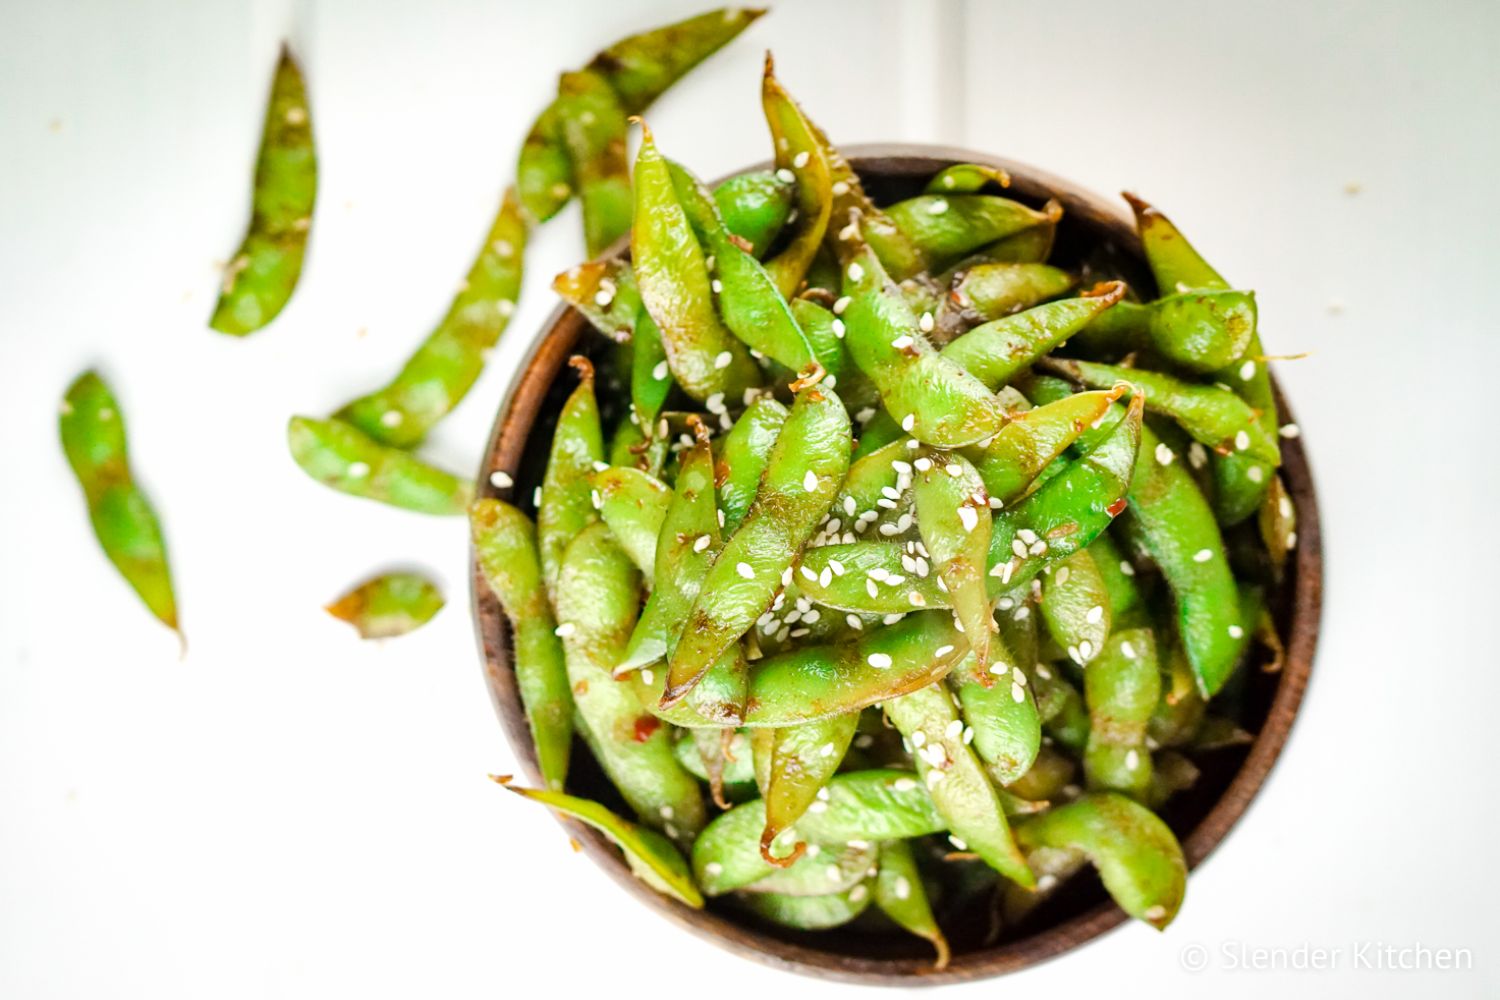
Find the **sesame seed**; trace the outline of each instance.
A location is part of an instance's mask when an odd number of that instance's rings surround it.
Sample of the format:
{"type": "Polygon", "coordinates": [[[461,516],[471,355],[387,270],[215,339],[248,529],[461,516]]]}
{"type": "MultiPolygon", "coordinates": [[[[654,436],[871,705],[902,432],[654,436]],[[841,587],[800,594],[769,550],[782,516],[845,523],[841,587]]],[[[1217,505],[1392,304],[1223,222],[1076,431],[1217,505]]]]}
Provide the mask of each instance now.
{"type": "Polygon", "coordinates": [[[1121,643],[1121,652],[1127,659],[1137,659],[1137,652],[1133,644],[1128,640],[1121,643]]]}
{"type": "Polygon", "coordinates": [[[888,669],[894,664],[891,656],[886,653],[876,653],[872,653],[867,656],[867,663],[872,667],[879,669],[888,669]]]}
{"type": "Polygon", "coordinates": [[[857,614],[851,613],[846,614],[846,621],[850,628],[857,630],[863,630],[863,622],[857,614]]]}
{"type": "Polygon", "coordinates": [[[1234,442],[1236,449],[1242,451],[1248,449],[1250,445],[1250,438],[1247,431],[1242,429],[1235,434],[1234,442]]]}
{"type": "Polygon", "coordinates": [[[1090,659],[1095,651],[1092,643],[1088,640],[1082,640],[1079,644],[1078,649],[1080,656],[1083,661],[1090,659]]]}
{"type": "Polygon", "coordinates": [[[846,327],[844,323],[841,319],[835,318],[831,324],[831,329],[837,339],[843,339],[846,333],[846,327]]]}
{"type": "Polygon", "coordinates": [[[915,423],[915,414],[908,413],[902,420],[900,425],[903,431],[909,433],[913,430],[915,423]]]}
{"type": "Polygon", "coordinates": [[[1257,369],[1255,361],[1251,360],[1246,360],[1239,370],[1239,377],[1244,381],[1249,381],[1255,376],[1257,369]]]}
{"type": "Polygon", "coordinates": [[[1127,560],[1121,560],[1119,567],[1120,572],[1125,576],[1130,577],[1135,576],[1136,572],[1134,565],[1127,560]]]}
{"type": "Polygon", "coordinates": [[[1139,767],[1140,761],[1139,752],[1133,748],[1127,752],[1124,762],[1127,769],[1133,771],[1139,767]]]}
{"type": "Polygon", "coordinates": [[[363,478],[369,475],[370,471],[370,466],[366,463],[362,461],[355,461],[348,466],[346,473],[350,478],[363,478]]]}
{"type": "Polygon", "coordinates": [[[831,188],[831,193],[836,196],[842,196],[848,194],[850,189],[849,184],[845,181],[841,180],[834,183],[831,188]]]}
{"type": "Polygon", "coordinates": [[[806,491],[811,492],[815,491],[818,486],[818,476],[811,470],[807,470],[803,478],[803,486],[806,491]]]}
{"type": "Polygon", "coordinates": [[[1300,429],[1298,425],[1294,423],[1289,423],[1280,428],[1280,436],[1287,439],[1294,439],[1300,437],[1300,429]]]}
{"type": "Polygon", "coordinates": [[[1011,695],[1014,702],[1019,703],[1024,702],[1025,698],[1025,692],[1023,687],[1017,683],[1013,683],[1011,687],[1011,695]]]}
{"type": "Polygon", "coordinates": [[[1288,550],[1293,549],[1296,547],[1298,537],[1296,532],[1289,532],[1286,537],[1285,542],[1285,546],[1288,550]]]}
{"type": "Polygon", "coordinates": [[[1195,469],[1201,469],[1208,463],[1208,456],[1207,451],[1201,443],[1195,441],[1189,445],[1188,456],[1190,465],[1195,469]]]}
{"type": "Polygon", "coordinates": [[[404,419],[404,415],[399,411],[393,409],[385,411],[380,418],[380,422],[384,427],[393,428],[400,425],[404,419]]]}
{"type": "Polygon", "coordinates": [[[614,296],[609,290],[601,289],[594,295],[594,300],[597,305],[602,308],[607,308],[613,300],[614,296]]]}
{"type": "Polygon", "coordinates": [[[595,489],[590,491],[590,497],[592,505],[596,510],[602,510],[603,504],[603,497],[599,490],[595,489]]]}
{"type": "Polygon", "coordinates": [[[725,526],[726,520],[725,512],[721,509],[716,511],[718,524],[721,528],[725,526]]]}
{"type": "Polygon", "coordinates": [[[575,624],[571,622],[566,622],[555,627],[554,634],[559,637],[566,637],[572,635],[576,630],[575,624]]]}
{"type": "Polygon", "coordinates": [[[781,180],[787,183],[794,183],[796,179],[792,171],[786,168],[781,168],[776,171],[776,176],[781,180]]]}
{"type": "Polygon", "coordinates": [[[958,507],[958,516],[966,532],[972,532],[978,526],[978,513],[974,508],[967,506],[958,507]]]}
{"type": "Polygon", "coordinates": [[[839,231],[839,238],[844,241],[849,241],[854,239],[858,234],[858,227],[852,222],[839,231]]]}
{"type": "Polygon", "coordinates": [[[905,617],[905,613],[892,613],[890,614],[886,614],[882,619],[882,623],[886,625],[893,625],[899,622],[905,617]]]}
{"type": "Polygon", "coordinates": [[[836,576],[843,576],[846,571],[844,564],[838,560],[829,558],[828,562],[828,566],[836,576]]]}
{"type": "Polygon", "coordinates": [[[728,367],[732,362],[733,359],[731,353],[727,351],[723,351],[716,356],[714,362],[715,369],[721,370],[728,367]]]}
{"type": "Polygon", "coordinates": [[[592,468],[597,472],[605,472],[609,470],[610,466],[607,462],[601,461],[596,461],[592,463],[592,468]]]}
{"type": "Polygon", "coordinates": [[[496,309],[502,317],[509,318],[515,311],[516,305],[513,300],[505,299],[498,299],[495,304],[496,309]]]}
{"type": "Polygon", "coordinates": [[[1228,627],[1228,633],[1230,637],[1237,640],[1243,638],[1244,634],[1244,630],[1239,624],[1233,624],[1228,627]]]}
{"type": "Polygon", "coordinates": [[[833,574],[830,567],[825,567],[818,576],[819,585],[826,588],[832,584],[833,574]]]}
{"type": "Polygon", "coordinates": [[[911,336],[903,334],[891,340],[891,347],[898,350],[904,350],[913,346],[915,342],[911,336]]]}
{"type": "Polygon", "coordinates": [[[919,607],[924,607],[926,604],[925,597],[915,590],[908,593],[908,598],[909,602],[912,606],[919,607]]]}
{"type": "Polygon", "coordinates": [[[867,580],[865,585],[867,592],[871,598],[878,598],[879,594],[877,587],[873,580],[867,580]]]}
{"type": "Polygon", "coordinates": [[[541,486],[534,487],[532,499],[534,507],[540,507],[542,500],[542,490],[541,486]]]}
{"type": "Polygon", "coordinates": [[[794,167],[800,169],[806,166],[810,157],[810,153],[806,149],[796,154],[792,161],[794,167]]]}
{"type": "Polygon", "coordinates": [[[961,736],[964,724],[961,719],[954,719],[949,722],[945,728],[944,733],[945,738],[950,739],[960,738],[961,736]]]}
{"type": "Polygon", "coordinates": [[[1163,466],[1170,465],[1175,457],[1174,452],[1164,443],[1157,443],[1155,450],[1155,457],[1158,463],[1163,466]]]}
{"type": "Polygon", "coordinates": [[[929,333],[933,330],[935,323],[932,315],[930,311],[924,311],[919,319],[919,329],[925,333],[929,333]]]}
{"type": "Polygon", "coordinates": [[[1205,548],[1200,550],[1194,554],[1192,558],[1195,563],[1205,563],[1213,558],[1213,552],[1209,549],[1205,548]]]}
{"type": "Polygon", "coordinates": [[[705,404],[706,409],[711,413],[720,413],[726,410],[723,392],[716,392],[707,397],[705,404]]]}
{"type": "Polygon", "coordinates": [[[831,742],[827,742],[819,750],[820,757],[827,758],[832,757],[836,751],[835,745],[831,742]]]}
{"type": "Polygon", "coordinates": [[[912,744],[919,749],[925,745],[927,739],[924,730],[918,729],[912,733],[910,739],[912,744]]]}
{"type": "Polygon", "coordinates": [[[847,270],[848,279],[853,282],[858,282],[864,277],[864,271],[862,267],[859,263],[855,262],[850,264],[847,270]]]}
{"type": "Polygon", "coordinates": [[[892,885],[892,890],[895,897],[899,900],[905,900],[909,898],[911,891],[911,885],[909,880],[904,876],[898,876],[894,881],[892,885]]]}
{"type": "Polygon", "coordinates": [[[755,577],[754,569],[747,563],[742,561],[737,563],[736,568],[738,575],[747,580],[753,580],[755,577]]]}
{"type": "Polygon", "coordinates": [[[1013,539],[1011,547],[1014,554],[1018,557],[1024,559],[1027,554],[1027,548],[1025,544],[1020,538],[1013,539]]]}
{"type": "Polygon", "coordinates": [[[1088,624],[1097,624],[1102,621],[1104,613],[1104,608],[1100,605],[1094,605],[1086,614],[1085,619],[1088,624]]]}
{"type": "Polygon", "coordinates": [[[946,212],[949,207],[947,199],[938,198],[930,202],[927,208],[928,213],[932,215],[940,215],[946,212]]]}
{"type": "Polygon", "coordinates": [[[712,541],[711,535],[703,534],[696,539],[693,545],[693,551],[700,553],[705,551],[710,545],[712,541]]]}
{"type": "Polygon", "coordinates": [[[723,870],[723,865],[718,862],[708,862],[704,868],[705,874],[711,877],[716,877],[722,874],[723,870]]]}
{"type": "MultiPolygon", "coordinates": [[[[492,472],[489,478],[490,483],[497,489],[510,489],[514,484],[513,478],[507,473],[502,470],[497,470],[492,472]]],[[[355,466],[351,466],[351,475],[355,466]]],[[[357,465],[363,463],[354,463],[357,465]]]]}
{"type": "Polygon", "coordinates": [[[1258,465],[1252,465],[1246,471],[1247,478],[1252,482],[1258,484],[1264,482],[1264,469],[1258,465]]]}
{"type": "Polygon", "coordinates": [[[908,792],[916,789],[916,781],[910,778],[903,777],[895,780],[892,786],[895,791],[900,792],[908,792]]]}
{"type": "Polygon", "coordinates": [[[719,279],[716,278],[711,281],[711,289],[714,294],[721,294],[723,290],[723,282],[719,279]]]}
{"type": "Polygon", "coordinates": [[[1024,605],[1018,608],[1017,608],[1013,615],[1013,620],[1018,621],[1024,621],[1030,616],[1030,608],[1024,605]]]}

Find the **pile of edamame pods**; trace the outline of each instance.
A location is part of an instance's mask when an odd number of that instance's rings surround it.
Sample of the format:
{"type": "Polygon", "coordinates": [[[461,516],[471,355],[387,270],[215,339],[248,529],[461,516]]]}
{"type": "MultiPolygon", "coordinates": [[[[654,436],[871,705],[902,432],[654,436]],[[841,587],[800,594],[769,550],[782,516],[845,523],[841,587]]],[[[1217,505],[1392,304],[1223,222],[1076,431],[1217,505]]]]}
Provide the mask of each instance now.
{"type": "MultiPolygon", "coordinates": [[[[1194,757],[1249,738],[1232,720],[1252,644],[1279,649],[1265,603],[1295,542],[1295,512],[1278,475],[1280,426],[1250,293],[1232,288],[1155,208],[1130,198],[1159,298],[1091,263],[1081,275],[1047,263],[1062,209],[1008,199],[1003,171],[965,163],[940,171],[918,195],[883,206],[778,81],[768,56],[761,92],[776,165],[710,187],[663,153],[645,122],[633,170],[630,254],[579,265],[554,285],[611,344],[575,359],[541,483],[532,497],[478,499],[470,510],[477,562],[511,625],[513,663],[545,788],[514,790],[602,830],[646,883],[694,908],[711,896],[758,919],[799,929],[899,927],[932,941],[940,966],[949,960],[943,922],[960,901],[988,892],[1010,927],[1088,863],[1128,914],[1163,929],[1183,902],[1187,867],[1176,837],[1154,811],[1198,776],[1194,757]],[[565,793],[575,732],[618,792],[625,814],[565,793]]],[[[492,480],[500,497],[516,488],[502,471],[492,480]]]]}

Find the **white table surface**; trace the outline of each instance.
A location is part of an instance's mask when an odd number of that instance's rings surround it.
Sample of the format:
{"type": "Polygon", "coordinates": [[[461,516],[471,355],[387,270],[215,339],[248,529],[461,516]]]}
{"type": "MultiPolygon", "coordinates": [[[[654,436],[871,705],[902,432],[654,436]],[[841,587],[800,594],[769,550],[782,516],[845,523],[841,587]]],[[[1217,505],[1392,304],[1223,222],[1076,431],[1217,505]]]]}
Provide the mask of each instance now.
{"type": "MultiPolygon", "coordinates": [[[[514,767],[482,687],[466,607],[465,525],[350,500],[313,484],[288,460],[282,429],[290,413],[321,413],[385,379],[439,315],[485,229],[525,128],[560,72],[619,35],[695,11],[696,3],[309,0],[266,4],[60,0],[0,8],[0,693],[0,997],[494,997],[550,988],[641,996],[656,970],[727,996],[852,996],[855,988],[817,984],[734,959],[643,911],[571,850],[552,818],[503,795],[484,775],[514,767]],[[309,260],[295,299],[272,328],[241,342],[208,331],[217,267],[239,238],[266,79],[281,37],[290,37],[308,69],[323,175],[309,260]],[[56,442],[56,401],[71,377],[97,364],[121,393],[137,466],[166,523],[190,649],[184,660],[101,559],[56,442]],[[452,603],[428,628],[396,642],[362,645],[319,607],[357,579],[390,565],[423,565],[444,583],[452,603]]],[[[756,83],[762,48],[774,47],[783,78],[838,141],[935,140],[994,150],[1108,191],[1130,186],[1162,205],[1233,280],[1257,289],[1268,349],[1313,356],[1278,366],[1306,433],[1324,506],[1328,601],[1314,682],[1286,755],[1243,824],[1193,879],[1182,916],[1165,936],[1133,925],[1045,967],[950,995],[1077,995],[1124,985],[1162,997],[1494,995],[1500,984],[1493,934],[1497,670],[1494,404],[1500,95],[1500,7],[1492,2],[826,2],[785,2],[650,112],[662,144],[709,176],[766,154],[756,83]],[[1469,971],[1383,971],[1353,967],[1368,944],[1470,949],[1469,971]],[[1335,973],[1229,969],[1244,947],[1339,950],[1335,973]],[[1207,972],[1179,967],[1187,945],[1207,947],[1207,972]]],[[[535,239],[524,299],[506,342],[472,395],[430,442],[434,460],[470,470],[521,349],[552,303],[548,279],[582,253],[575,209],[535,239]]]]}

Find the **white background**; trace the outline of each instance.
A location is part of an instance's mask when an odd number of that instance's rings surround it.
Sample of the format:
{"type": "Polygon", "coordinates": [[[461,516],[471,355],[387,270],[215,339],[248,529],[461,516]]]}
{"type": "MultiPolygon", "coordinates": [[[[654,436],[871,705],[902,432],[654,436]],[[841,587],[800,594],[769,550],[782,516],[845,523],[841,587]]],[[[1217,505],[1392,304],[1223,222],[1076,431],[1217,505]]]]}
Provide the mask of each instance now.
{"type": "MultiPolygon", "coordinates": [[[[322,413],[385,380],[441,313],[487,225],[529,119],[545,103],[556,74],[620,35],[696,11],[698,2],[48,2],[6,1],[0,17],[0,921],[0,997],[493,997],[552,986],[640,996],[657,976],[731,996],[854,995],[737,960],[647,914],[569,848],[557,824],[484,780],[514,766],[481,684],[466,606],[465,526],[344,498],[312,483],[287,458],[282,427],[292,412],[322,413]],[[297,296],[271,328],[240,342],[207,330],[217,266],[240,238],[268,72],[284,35],[307,66],[323,174],[310,254],[297,296]],[[190,655],[146,615],[100,556],[56,442],[56,401],[73,375],[98,364],[123,396],[136,463],[168,530],[190,655]],[[395,565],[423,565],[443,580],[452,604],[427,629],[387,645],[361,644],[319,607],[365,574],[395,565]]],[[[1183,915],[1164,937],[1137,925],[1005,983],[952,988],[953,997],[1133,986],[1164,996],[1480,996],[1500,989],[1495,923],[1495,537],[1496,230],[1500,230],[1500,5],[1492,3],[914,2],[785,2],[650,112],[665,149],[709,176],[768,154],[757,98],[761,49],[774,47],[783,79],[838,141],[929,140],[969,145],[1038,164],[1107,192],[1130,186],[1163,206],[1233,281],[1257,289],[1267,348],[1313,356],[1278,366],[1310,446],[1326,527],[1327,605],[1314,683],[1285,758],[1242,826],[1193,879],[1183,915]],[[1314,945],[1344,952],[1361,942],[1472,948],[1471,973],[1256,973],[1225,971],[1224,947],[1314,945]],[[1211,972],[1188,975],[1177,958],[1193,942],[1209,947],[1211,972]]],[[[490,370],[429,446],[435,461],[471,470],[517,356],[552,303],[548,280],[582,253],[575,209],[535,239],[523,304],[490,370]]]]}

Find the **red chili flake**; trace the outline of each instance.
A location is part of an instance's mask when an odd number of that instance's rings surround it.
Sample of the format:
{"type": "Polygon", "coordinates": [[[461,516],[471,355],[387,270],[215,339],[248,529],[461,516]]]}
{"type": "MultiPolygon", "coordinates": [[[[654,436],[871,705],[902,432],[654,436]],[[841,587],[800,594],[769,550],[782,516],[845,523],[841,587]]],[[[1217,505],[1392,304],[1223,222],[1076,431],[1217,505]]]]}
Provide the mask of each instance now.
{"type": "Polygon", "coordinates": [[[1127,508],[1127,498],[1121,497],[1109,505],[1106,509],[1108,514],[1112,517],[1117,516],[1127,508]]]}
{"type": "Polygon", "coordinates": [[[634,726],[633,739],[640,744],[648,741],[651,737],[661,726],[660,720],[652,715],[637,717],[634,726]]]}

